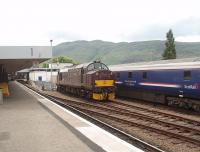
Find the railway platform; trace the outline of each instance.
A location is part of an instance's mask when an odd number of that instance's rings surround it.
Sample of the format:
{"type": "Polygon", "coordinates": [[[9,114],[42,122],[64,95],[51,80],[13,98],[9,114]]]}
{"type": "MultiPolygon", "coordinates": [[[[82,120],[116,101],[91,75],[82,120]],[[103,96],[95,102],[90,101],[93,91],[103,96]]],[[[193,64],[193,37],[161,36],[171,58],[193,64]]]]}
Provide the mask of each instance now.
{"type": "Polygon", "coordinates": [[[37,94],[20,84],[16,82],[9,82],[10,96],[4,98],[4,104],[0,106],[0,152],[51,152],[80,152],[90,152],[94,151],[101,152],[105,151],[120,152],[138,152],[143,151],[127,143],[116,137],[96,126],[85,120],[65,109],[55,104],[49,100],[37,94]]]}

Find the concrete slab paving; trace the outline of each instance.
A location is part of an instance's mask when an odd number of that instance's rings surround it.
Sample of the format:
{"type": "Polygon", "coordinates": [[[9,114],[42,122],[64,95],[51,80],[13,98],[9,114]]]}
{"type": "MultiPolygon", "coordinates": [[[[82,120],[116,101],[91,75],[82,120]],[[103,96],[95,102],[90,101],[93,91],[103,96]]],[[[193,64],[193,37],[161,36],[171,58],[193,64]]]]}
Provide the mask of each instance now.
{"type": "Polygon", "coordinates": [[[9,82],[10,90],[10,96],[4,99],[4,104],[0,106],[0,152],[76,152],[80,151],[82,152],[103,151],[102,149],[94,144],[90,143],[86,143],[79,138],[79,134],[74,133],[57,119],[40,105],[37,100],[33,96],[26,92],[14,82],[9,82]]]}

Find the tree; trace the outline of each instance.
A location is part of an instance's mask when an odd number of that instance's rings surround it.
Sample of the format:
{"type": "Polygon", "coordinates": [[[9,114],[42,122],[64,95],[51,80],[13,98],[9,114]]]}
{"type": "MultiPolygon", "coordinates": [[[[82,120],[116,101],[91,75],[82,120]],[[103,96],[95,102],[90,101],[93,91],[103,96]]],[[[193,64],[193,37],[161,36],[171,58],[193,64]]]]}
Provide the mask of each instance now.
{"type": "Polygon", "coordinates": [[[67,63],[78,64],[78,62],[76,62],[69,58],[65,56],[58,56],[56,57],[55,57],[44,62],[40,64],[40,67],[45,68],[49,68],[49,64],[54,63],[67,63]]]}
{"type": "Polygon", "coordinates": [[[43,63],[42,66],[44,68],[49,68],[49,64],[45,63],[43,63]]]}
{"type": "Polygon", "coordinates": [[[170,29],[166,35],[167,39],[165,43],[165,45],[166,47],[162,56],[164,60],[171,59],[176,59],[176,54],[175,43],[175,39],[174,39],[172,30],[170,29]]]}
{"type": "Polygon", "coordinates": [[[71,59],[65,56],[57,56],[59,57],[55,57],[52,59],[52,63],[58,63],[56,62],[61,63],[73,63],[74,65],[74,61],[71,59]]]}

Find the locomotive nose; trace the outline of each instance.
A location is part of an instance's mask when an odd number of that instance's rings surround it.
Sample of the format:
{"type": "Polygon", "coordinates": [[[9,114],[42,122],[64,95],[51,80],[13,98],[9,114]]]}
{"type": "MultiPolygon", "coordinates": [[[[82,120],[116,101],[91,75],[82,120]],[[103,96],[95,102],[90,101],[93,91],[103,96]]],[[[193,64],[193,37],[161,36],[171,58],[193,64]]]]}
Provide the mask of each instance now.
{"type": "Polygon", "coordinates": [[[100,70],[102,71],[97,71],[96,74],[96,78],[100,80],[100,79],[103,80],[111,79],[112,78],[111,75],[112,77],[112,72],[107,70],[100,70]]]}
{"type": "Polygon", "coordinates": [[[95,86],[98,87],[109,87],[114,86],[114,81],[111,74],[111,71],[105,70],[100,70],[102,71],[97,71],[95,74],[96,76],[94,80],[95,82],[95,86]]]}

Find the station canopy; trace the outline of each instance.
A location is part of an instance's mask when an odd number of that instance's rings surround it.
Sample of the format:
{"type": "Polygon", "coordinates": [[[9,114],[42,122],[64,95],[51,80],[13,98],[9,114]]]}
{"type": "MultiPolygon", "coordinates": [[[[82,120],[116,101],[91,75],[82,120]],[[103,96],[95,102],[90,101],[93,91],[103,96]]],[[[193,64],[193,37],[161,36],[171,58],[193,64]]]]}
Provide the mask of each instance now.
{"type": "Polygon", "coordinates": [[[26,68],[30,68],[32,65],[40,63],[51,58],[52,56],[52,50],[50,46],[0,46],[0,65],[3,65],[6,69],[7,72],[10,73],[18,71],[26,68]]]}

